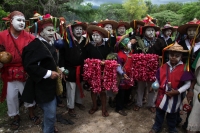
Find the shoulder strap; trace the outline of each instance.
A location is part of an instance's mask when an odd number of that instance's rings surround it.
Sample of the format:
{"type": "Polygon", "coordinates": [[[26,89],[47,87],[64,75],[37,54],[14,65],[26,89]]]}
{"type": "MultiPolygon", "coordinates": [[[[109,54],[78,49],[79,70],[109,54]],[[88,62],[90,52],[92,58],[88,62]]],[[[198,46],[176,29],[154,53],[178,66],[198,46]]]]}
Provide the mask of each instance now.
{"type": "Polygon", "coordinates": [[[10,30],[8,30],[10,35],[15,47],[16,48],[19,55],[21,58],[21,54],[16,44],[12,35],[11,34],[10,30]]]}
{"type": "Polygon", "coordinates": [[[44,43],[39,39],[40,41],[49,52],[56,66],[57,66],[56,62],[53,57],[53,56],[50,51],[44,43]]]}

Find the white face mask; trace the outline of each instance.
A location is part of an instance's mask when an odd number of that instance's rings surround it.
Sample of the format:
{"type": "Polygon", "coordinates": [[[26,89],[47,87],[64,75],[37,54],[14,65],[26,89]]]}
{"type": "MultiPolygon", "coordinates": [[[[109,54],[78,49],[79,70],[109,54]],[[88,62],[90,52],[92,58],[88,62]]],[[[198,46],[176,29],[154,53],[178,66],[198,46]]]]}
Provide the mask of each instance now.
{"type": "Polygon", "coordinates": [[[121,35],[121,36],[126,34],[126,28],[124,26],[120,26],[117,30],[119,35],[121,35]]]}
{"type": "Polygon", "coordinates": [[[46,40],[48,42],[49,42],[53,41],[54,33],[55,35],[54,27],[52,26],[46,26],[42,31],[40,34],[40,36],[46,40]]]}
{"type": "Polygon", "coordinates": [[[97,32],[94,32],[92,36],[92,38],[95,44],[97,44],[101,43],[102,39],[103,39],[101,35],[97,32]]]}
{"type": "Polygon", "coordinates": [[[20,15],[17,15],[12,18],[12,22],[11,23],[16,31],[20,31],[24,30],[25,26],[25,17],[20,15]]]}
{"type": "Polygon", "coordinates": [[[167,37],[171,36],[172,32],[172,30],[171,29],[167,29],[164,33],[165,37],[167,37]]]}
{"type": "Polygon", "coordinates": [[[187,34],[190,39],[193,39],[195,35],[196,31],[197,28],[195,27],[191,27],[187,29],[187,34]]]}
{"type": "Polygon", "coordinates": [[[82,35],[83,31],[82,26],[77,26],[73,28],[73,32],[74,36],[80,38],[82,35]]]}
{"type": "Polygon", "coordinates": [[[150,27],[146,29],[145,32],[145,36],[149,38],[154,38],[155,36],[155,29],[151,27],[150,27]]]}
{"type": "Polygon", "coordinates": [[[104,27],[104,29],[108,31],[110,33],[112,33],[112,25],[110,24],[106,24],[104,27]]]}

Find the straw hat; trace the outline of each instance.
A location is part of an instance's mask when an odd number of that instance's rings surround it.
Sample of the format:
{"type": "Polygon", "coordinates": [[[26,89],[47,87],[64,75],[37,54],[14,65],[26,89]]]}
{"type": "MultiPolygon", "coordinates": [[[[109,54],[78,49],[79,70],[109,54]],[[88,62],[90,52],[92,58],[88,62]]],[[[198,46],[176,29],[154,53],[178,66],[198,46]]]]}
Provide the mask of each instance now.
{"type": "Polygon", "coordinates": [[[123,21],[119,21],[118,23],[118,27],[117,28],[119,28],[120,26],[124,26],[127,30],[128,29],[130,28],[130,24],[127,22],[123,21]]]}
{"type": "Polygon", "coordinates": [[[72,28],[76,26],[82,26],[83,30],[86,30],[87,28],[87,24],[83,22],[78,21],[74,21],[72,25],[71,24],[72,28]]]}
{"type": "Polygon", "coordinates": [[[191,21],[186,23],[187,24],[182,25],[178,27],[177,31],[182,34],[186,34],[187,33],[187,29],[190,27],[196,27],[200,24],[200,20],[197,20],[195,17],[194,20],[191,21]]]}
{"type": "Polygon", "coordinates": [[[98,25],[99,26],[103,27],[107,24],[111,24],[114,31],[118,26],[118,23],[116,21],[112,20],[105,19],[107,20],[101,21],[99,22],[98,25]]]}
{"type": "Polygon", "coordinates": [[[94,25],[89,25],[87,29],[87,33],[90,35],[92,35],[94,31],[100,32],[103,36],[104,38],[108,38],[109,33],[107,33],[109,32],[101,27],[94,25]]]}
{"type": "Polygon", "coordinates": [[[183,47],[176,42],[175,41],[174,45],[173,45],[166,50],[168,51],[181,52],[188,52],[188,50],[184,50],[183,47]]]}
{"type": "Polygon", "coordinates": [[[173,33],[175,31],[177,30],[172,26],[171,27],[170,23],[166,23],[168,24],[165,24],[163,28],[161,29],[162,31],[167,29],[171,29],[173,33]]]}
{"type": "Polygon", "coordinates": [[[31,19],[40,19],[38,18],[43,16],[42,15],[36,12],[36,14],[35,12],[32,18],[28,18],[31,19]]]}
{"type": "Polygon", "coordinates": [[[145,26],[143,25],[146,23],[140,20],[134,20],[130,22],[130,26],[134,29],[138,28],[137,27],[137,25],[145,26]]]}
{"type": "Polygon", "coordinates": [[[155,29],[155,31],[159,31],[161,29],[159,27],[155,25],[152,21],[147,22],[149,23],[145,23],[145,24],[142,28],[142,34],[146,29],[147,28],[151,27],[155,29]]]}

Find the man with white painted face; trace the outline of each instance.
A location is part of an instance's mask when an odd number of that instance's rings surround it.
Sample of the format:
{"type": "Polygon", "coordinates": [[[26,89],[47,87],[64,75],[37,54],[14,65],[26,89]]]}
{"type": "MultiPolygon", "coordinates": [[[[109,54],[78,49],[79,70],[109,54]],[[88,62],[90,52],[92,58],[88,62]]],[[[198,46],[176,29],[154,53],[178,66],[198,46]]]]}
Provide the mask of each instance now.
{"type": "MultiPolygon", "coordinates": [[[[193,40],[194,39],[195,35],[197,35],[196,39],[198,39],[200,35],[199,36],[200,30],[196,32],[198,25],[200,22],[200,20],[195,19],[191,21],[186,23],[187,24],[181,25],[182,26],[178,27],[177,31],[181,34],[183,35],[187,35],[187,38],[186,39],[179,42],[180,45],[183,46],[184,49],[187,50],[193,49],[190,56],[191,60],[190,64],[191,63],[192,64],[195,59],[197,55],[200,50],[199,51],[200,46],[200,42],[195,41],[197,40],[193,40]],[[193,42],[193,41],[194,41],[194,45],[193,42]]],[[[183,62],[186,62],[187,58],[185,58],[184,57],[183,62]]],[[[189,55],[187,54],[182,55],[185,57],[186,57],[189,55]]]]}
{"type": "Polygon", "coordinates": [[[106,20],[99,22],[97,25],[103,28],[109,32],[109,37],[108,38],[104,38],[105,41],[109,41],[108,42],[111,47],[111,51],[114,52],[114,48],[117,40],[116,38],[116,34],[115,30],[117,29],[118,25],[118,23],[116,21],[112,20],[110,20],[106,19],[106,20]]]}
{"type": "Polygon", "coordinates": [[[123,21],[119,21],[118,23],[117,32],[117,43],[123,35],[126,35],[126,30],[130,28],[130,26],[128,22],[123,21]]]}
{"type": "MultiPolygon", "coordinates": [[[[11,62],[7,64],[4,64],[0,63],[1,69],[1,77],[3,82],[3,86],[1,96],[1,102],[5,100],[5,97],[7,101],[8,113],[9,117],[14,117],[14,121],[11,124],[11,128],[14,130],[18,129],[20,125],[19,106],[18,93],[22,94],[24,90],[24,85],[26,81],[27,77],[27,75],[22,64],[22,51],[24,47],[28,45],[34,38],[34,36],[24,31],[25,23],[25,19],[24,14],[18,11],[12,11],[8,17],[4,18],[10,22],[10,28],[1,32],[0,33],[0,45],[2,51],[6,51],[10,53],[11,53],[12,57],[13,57],[11,62]]],[[[31,104],[27,103],[24,103],[24,106],[29,108],[29,115],[30,119],[35,123],[33,124],[40,124],[41,121],[40,121],[39,117],[35,116],[33,112],[33,107],[36,103],[32,100],[31,104]]]]}
{"type": "MultiPolygon", "coordinates": [[[[87,29],[88,34],[93,37],[93,41],[92,41],[86,45],[85,52],[85,58],[98,59],[102,60],[106,60],[107,55],[111,52],[111,49],[109,45],[108,46],[108,42],[103,40],[103,38],[108,38],[108,31],[100,27],[92,25],[90,25],[87,29]]],[[[102,90],[99,95],[100,95],[101,102],[102,106],[102,116],[105,117],[109,116],[109,115],[106,109],[106,91],[103,87],[102,90]]],[[[91,89],[91,94],[92,104],[93,104],[91,109],[89,110],[89,114],[93,114],[98,110],[97,101],[96,102],[98,93],[94,93],[91,89]]]]}
{"type": "Polygon", "coordinates": [[[25,85],[24,91],[22,95],[22,99],[27,102],[31,102],[34,100],[37,102],[42,109],[44,114],[42,127],[43,133],[53,133],[55,129],[54,125],[56,121],[56,90],[57,78],[61,78],[61,74],[58,73],[56,69],[57,67],[57,53],[55,47],[50,43],[52,42],[55,31],[54,29],[59,26],[59,21],[54,21],[57,19],[55,18],[48,18],[44,16],[43,15],[43,19],[37,22],[37,26],[33,25],[30,30],[34,33],[38,31],[38,37],[36,38],[25,47],[24,47],[22,55],[23,65],[29,76],[25,85]]]}
{"type": "MultiPolygon", "coordinates": [[[[160,56],[162,56],[162,52],[163,48],[167,46],[160,38],[156,38],[155,36],[155,32],[160,30],[160,28],[155,25],[152,21],[149,21],[143,26],[141,30],[142,30],[142,36],[141,40],[139,36],[137,39],[137,41],[134,45],[134,53],[141,53],[156,54],[160,56]]],[[[150,82],[138,81],[137,98],[137,102],[134,108],[133,107],[134,111],[139,111],[140,107],[141,109],[143,102],[142,104],[143,95],[145,91],[145,87],[147,86],[148,92],[148,98],[147,105],[152,113],[155,113],[155,109],[154,100],[155,92],[153,92],[149,90],[152,83],[153,82],[150,82]]]]}
{"type": "Polygon", "coordinates": [[[59,65],[62,69],[63,72],[65,69],[69,70],[69,74],[66,79],[67,96],[67,100],[68,114],[72,117],[76,117],[75,106],[77,106],[80,110],[84,110],[85,108],[82,103],[82,100],[84,96],[82,86],[82,80],[83,82],[82,76],[83,70],[84,58],[83,49],[87,42],[85,37],[82,36],[83,30],[86,30],[87,24],[82,22],[76,21],[75,20],[74,24],[67,27],[67,31],[70,36],[69,42],[65,41],[64,47],[59,50],[59,65]]]}
{"type": "MultiPolygon", "coordinates": [[[[179,42],[180,45],[183,46],[184,50],[192,50],[190,54],[183,54],[183,62],[186,63],[189,57],[190,62],[189,66],[190,66],[192,72],[193,72],[194,74],[195,70],[192,66],[193,63],[197,56],[200,51],[200,42],[197,40],[200,38],[199,36],[200,30],[197,31],[197,28],[200,23],[200,20],[197,20],[195,17],[195,19],[191,21],[186,23],[186,24],[179,26],[177,30],[181,35],[187,35],[186,39],[179,42]],[[196,34],[196,38],[194,41],[195,36],[196,34]]],[[[193,89],[196,82],[197,81],[193,80],[191,85],[188,90],[189,90],[187,94],[187,98],[190,103],[193,103],[191,102],[193,99],[193,89]]],[[[190,114],[190,113],[191,112],[187,113],[187,117],[185,122],[182,127],[185,129],[187,128],[189,129],[195,127],[192,125],[188,126],[188,122],[188,118],[190,114]]],[[[196,122],[192,123],[194,124],[195,123],[196,125],[196,122]]]]}

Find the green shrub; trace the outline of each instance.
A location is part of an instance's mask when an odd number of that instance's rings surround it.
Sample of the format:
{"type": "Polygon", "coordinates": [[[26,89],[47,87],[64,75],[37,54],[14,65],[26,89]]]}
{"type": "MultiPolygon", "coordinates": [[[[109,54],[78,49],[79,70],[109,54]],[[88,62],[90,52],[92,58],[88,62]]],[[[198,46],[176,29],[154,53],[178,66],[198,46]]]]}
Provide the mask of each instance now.
{"type": "MultiPolygon", "coordinates": [[[[7,105],[5,100],[3,103],[0,103],[0,118],[4,117],[7,111],[7,105]]],[[[2,92],[3,83],[1,79],[0,82],[0,92],[2,92]]]]}

